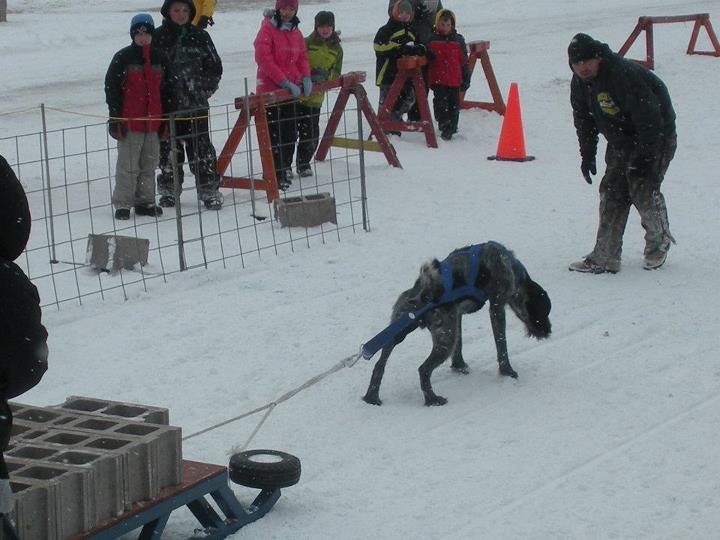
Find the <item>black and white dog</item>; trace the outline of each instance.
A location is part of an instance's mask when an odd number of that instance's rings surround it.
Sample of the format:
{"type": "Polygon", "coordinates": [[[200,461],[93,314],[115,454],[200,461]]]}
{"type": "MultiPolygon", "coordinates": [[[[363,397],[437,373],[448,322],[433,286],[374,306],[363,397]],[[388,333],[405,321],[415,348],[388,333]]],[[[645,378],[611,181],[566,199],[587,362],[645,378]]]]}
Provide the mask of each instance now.
{"type": "Polygon", "coordinates": [[[363,399],[370,404],[381,405],[379,390],[386,363],[393,349],[411,331],[418,327],[428,328],[432,336],[433,345],[431,353],[419,369],[420,383],[425,399],[425,405],[444,405],[448,401],[443,397],[435,394],[431,385],[431,373],[452,355],[451,368],[463,374],[468,374],[468,366],[462,356],[462,340],[461,319],[463,315],[479,311],[488,300],[492,328],[496,347],[500,374],[517,378],[517,374],[511,366],[507,353],[505,307],[509,306],[526,327],[529,336],[539,339],[547,338],[551,332],[550,320],[551,302],[545,290],[530,278],[528,272],[512,252],[497,242],[488,242],[455,250],[442,263],[436,259],[422,265],[419,276],[413,287],[400,295],[393,308],[392,319],[394,324],[403,319],[410,322],[382,347],[382,353],[374,368],[368,389],[363,399]]]}

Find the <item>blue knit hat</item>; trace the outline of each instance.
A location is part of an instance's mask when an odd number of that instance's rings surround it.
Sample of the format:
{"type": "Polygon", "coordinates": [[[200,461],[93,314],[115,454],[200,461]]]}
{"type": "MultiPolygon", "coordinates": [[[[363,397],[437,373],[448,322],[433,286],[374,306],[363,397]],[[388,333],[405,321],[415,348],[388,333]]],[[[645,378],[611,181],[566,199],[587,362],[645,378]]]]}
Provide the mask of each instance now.
{"type": "Polygon", "coordinates": [[[146,13],[141,13],[134,16],[131,21],[130,28],[130,33],[131,39],[137,33],[147,33],[152,35],[154,31],[155,27],[154,22],[151,15],[146,13]]]}

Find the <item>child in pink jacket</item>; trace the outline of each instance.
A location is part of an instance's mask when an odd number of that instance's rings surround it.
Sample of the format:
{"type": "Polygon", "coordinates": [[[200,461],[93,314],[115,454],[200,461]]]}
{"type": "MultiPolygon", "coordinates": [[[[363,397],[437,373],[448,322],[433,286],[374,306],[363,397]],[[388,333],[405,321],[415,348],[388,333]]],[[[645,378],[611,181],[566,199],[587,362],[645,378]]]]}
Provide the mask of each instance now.
{"type": "MultiPolygon", "coordinates": [[[[276,0],[275,10],[268,10],[254,42],[255,58],[257,65],[257,94],[285,88],[290,90],[293,97],[308,96],[312,93],[312,83],[304,38],[298,27],[300,21],[297,17],[298,0],[276,0]]],[[[293,175],[291,168],[297,139],[296,122],[297,113],[296,109],[297,99],[267,107],[267,117],[269,125],[276,175],[280,189],[285,190],[290,186],[293,175]]]]}

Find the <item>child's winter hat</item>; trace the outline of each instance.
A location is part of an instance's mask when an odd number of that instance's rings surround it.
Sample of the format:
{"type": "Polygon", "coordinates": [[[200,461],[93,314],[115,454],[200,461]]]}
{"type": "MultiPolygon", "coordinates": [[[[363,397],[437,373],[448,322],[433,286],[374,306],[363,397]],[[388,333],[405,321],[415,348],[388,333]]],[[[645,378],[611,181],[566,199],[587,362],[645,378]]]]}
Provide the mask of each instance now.
{"type": "Polygon", "coordinates": [[[437,27],[441,19],[450,19],[452,23],[453,30],[456,26],[456,18],[454,12],[448,9],[442,9],[437,12],[435,19],[435,26],[437,27]]]}
{"type": "Polygon", "coordinates": [[[165,19],[169,19],[169,12],[170,8],[173,3],[181,3],[185,4],[189,7],[190,11],[190,18],[191,22],[195,18],[196,14],[196,9],[194,4],[192,0],[165,0],[162,7],[160,11],[162,15],[165,19]]]}
{"type": "Polygon", "coordinates": [[[130,28],[130,34],[131,38],[135,36],[135,34],[140,33],[146,33],[152,35],[155,29],[154,22],[150,14],[145,13],[141,13],[134,16],[131,21],[130,28]]]}
{"type": "Polygon", "coordinates": [[[594,58],[600,58],[603,56],[605,47],[603,43],[594,39],[589,35],[582,33],[577,33],[572,39],[568,47],[568,55],[569,63],[572,64],[587,60],[594,58]]]}
{"type": "Polygon", "coordinates": [[[315,17],[315,27],[316,29],[321,26],[329,26],[335,29],[335,18],[333,12],[329,11],[319,11],[315,17]]]}
{"type": "Polygon", "coordinates": [[[414,11],[412,3],[408,0],[398,0],[394,5],[392,11],[392,19],[398,19],[398,16],[402,13],[408,13],[411,15],[411,19],[414,15],[414,11]]]}
{"type": "Polygon", "coordinates": [[[297,11],[299,7],[299,0],[276,0],[276,4],[275,9],[291,8],[297,11]]]}

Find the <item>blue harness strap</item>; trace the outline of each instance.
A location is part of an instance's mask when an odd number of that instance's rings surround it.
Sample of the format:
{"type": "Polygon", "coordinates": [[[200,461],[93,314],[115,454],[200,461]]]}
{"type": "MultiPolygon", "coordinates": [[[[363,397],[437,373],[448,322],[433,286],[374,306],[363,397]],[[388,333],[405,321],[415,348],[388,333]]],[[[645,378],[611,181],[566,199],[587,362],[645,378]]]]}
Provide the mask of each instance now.
{"type": "MultiPolygon", "coordinates": [[[[450,256],[440,263],[440,270],[444,291],[438,301],[429,303],[416,311],[405,313],[368,341],[362,345],[361,354],[367,361],[379,350],[393,343],[398,344],[410,333],[418,327],[423,316],[429,311],[441,305],[452,303],[465,299],[473,299],[482,306],[487,301],[487,295],[484,290],[476,287],[480,266],[479,255],[482,250],[483,244],[469,246],[466,251],[470,258],[470,271],[468,277],[467,284],[456,288],[454,286],[452,261],[450,256]]],[[[464,252],[455,252],[454,257],[464,252]]]]}

